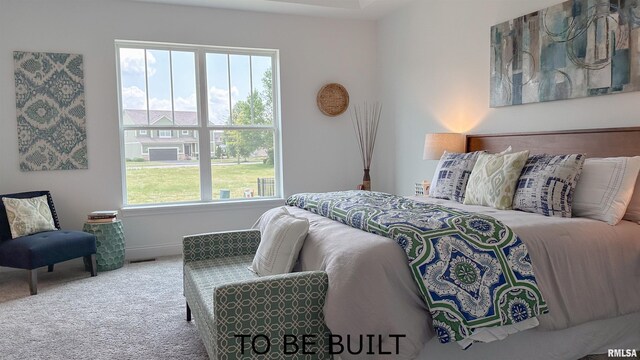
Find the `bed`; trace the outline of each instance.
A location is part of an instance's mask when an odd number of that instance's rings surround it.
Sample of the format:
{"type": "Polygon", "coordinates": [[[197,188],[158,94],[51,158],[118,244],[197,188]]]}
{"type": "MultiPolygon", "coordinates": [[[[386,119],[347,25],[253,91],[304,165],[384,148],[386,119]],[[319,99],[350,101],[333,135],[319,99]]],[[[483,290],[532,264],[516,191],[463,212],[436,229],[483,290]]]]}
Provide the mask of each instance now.
{"type": "MultiPolygon", "coordinates": [[[[510,226],[528,247],[539,287],[548,303],[550,312],[539,317],[540,326],[510,336],[505,340],[475,345],[464,351],[455,343],[441,345],[432,330],[429,314],[409,270],[404,251],[392,240],[357,229],[295,207],[287,208],[292,214],[309,219],[310,228],[299,258],[297,270],[323,270],[328,273],[330,285],[325,310],[326,323],[333,333],[346,338],[350,334],[353,354],[346,351],[340,355],[342,359],[358,358],[367,351],[367,334],[381,342],[368,349],[370,359],[454,359],[577,359],[592,353],[606,353],[608,349],[640,349],[640,225],[625,220],[613,227],[603,222],[583,218],[563,219],[509,210],[497,210],[486,207],[464,205],[451,201],[419,197],[416,201],[433,202],[447,206],[490,215],[510,226]],[[400,344],[398,354],[381,354],[381,349],[392,350],[397,340],[400,344]],[[358,338],[364,336],[364,349],[358,350],[358,338]],[[400,340],[394,334],[404,335],[400,340]]],[[[510,145],[514,151],[529,149],[532,154],[585,153],[591,157],[631,156],[640,154],[640,128],[622,128],[521,134],[473,135],[467,137],[467,151],[485,150],[498,153],[510,145]]]]}

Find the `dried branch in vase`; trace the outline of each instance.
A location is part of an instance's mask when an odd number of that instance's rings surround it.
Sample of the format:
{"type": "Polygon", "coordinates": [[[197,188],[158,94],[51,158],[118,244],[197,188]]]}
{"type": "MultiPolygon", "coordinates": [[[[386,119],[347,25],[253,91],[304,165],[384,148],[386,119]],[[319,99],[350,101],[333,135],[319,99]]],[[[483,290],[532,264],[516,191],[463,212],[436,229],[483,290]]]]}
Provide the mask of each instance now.
{"type": "Polygon", "coordinates": [[[369,171],[372,161],[382,107],[379,103],[369,104],[365,102],[363,106],[356,105],[352,108],[351,115],[353,126],[361,153],[362,162],[365,173],[363,186],[366,190],[370,190],[370,186],[369,171]]]}

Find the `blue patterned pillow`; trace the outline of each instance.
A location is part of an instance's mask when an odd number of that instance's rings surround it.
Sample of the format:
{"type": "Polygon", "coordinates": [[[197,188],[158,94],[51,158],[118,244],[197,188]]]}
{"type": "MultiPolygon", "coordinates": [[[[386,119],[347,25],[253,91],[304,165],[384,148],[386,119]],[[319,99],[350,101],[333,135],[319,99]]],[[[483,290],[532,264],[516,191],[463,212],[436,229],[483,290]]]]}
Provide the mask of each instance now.
{"type": "Polygon", "coordinates": [[[529,157],[523,169],[519,179],[513,201],[513,209],[555,217],[571,217],[572,209],[572,197],[585,160],[585,154],[559,155],[548,155],[536,155],[529,157]]]}
{"type": "Polygon", "coordinates": [[[463,153],[450,153],[445,151],[439,162],[430,187],[429,197],[453,200],[459,202],[463,202],[467,183],[478,157],[481,152],[463,153]]]}

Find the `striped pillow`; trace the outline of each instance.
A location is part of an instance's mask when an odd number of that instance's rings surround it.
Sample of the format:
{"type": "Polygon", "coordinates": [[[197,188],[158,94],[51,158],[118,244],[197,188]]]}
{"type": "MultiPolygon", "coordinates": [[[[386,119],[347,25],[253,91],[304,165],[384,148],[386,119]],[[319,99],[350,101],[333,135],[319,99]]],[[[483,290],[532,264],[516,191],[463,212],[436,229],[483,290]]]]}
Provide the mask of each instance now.
{"type": "Polygon", "coordinates": [[[429,192],[429,197],[453,200],[459,202],[463,201],[468,180],[476,162],[478,157],[481,152],[463,153],[450,153],[445,151],[440,160],[433,178],[429,192]]]}
{"type": "Polygon", "coordinates": [[[530,156],[523,169],[518,181],[513,201],[513,209],[540,214],[553,217],[565,217],[570,218],[572,214],[572,199],[585,159],[585,154],[559,155],[550,155],[544,154],[530,156]]]}

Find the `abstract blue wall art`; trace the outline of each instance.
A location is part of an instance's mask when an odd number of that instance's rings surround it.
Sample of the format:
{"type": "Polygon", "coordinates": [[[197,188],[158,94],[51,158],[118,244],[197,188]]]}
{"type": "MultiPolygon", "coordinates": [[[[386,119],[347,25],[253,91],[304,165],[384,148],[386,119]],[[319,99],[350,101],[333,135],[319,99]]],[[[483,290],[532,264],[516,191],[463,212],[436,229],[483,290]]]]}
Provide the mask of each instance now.
{"type": "Polygon", "coordinates": [[[87,153],[83,61],[82,55],[72,54],[31,52],[14,52],[14,62],[20,170],[26,171],[88,169],[87,153]]]}
{"type": "Polygon", "coordinates": [[[491,107],[496,107],[619,93],[640,90],[640,0],[571,0],[491,27],[491,107]]]}

